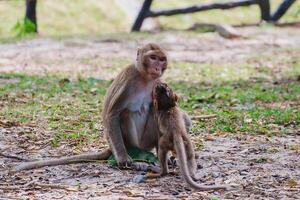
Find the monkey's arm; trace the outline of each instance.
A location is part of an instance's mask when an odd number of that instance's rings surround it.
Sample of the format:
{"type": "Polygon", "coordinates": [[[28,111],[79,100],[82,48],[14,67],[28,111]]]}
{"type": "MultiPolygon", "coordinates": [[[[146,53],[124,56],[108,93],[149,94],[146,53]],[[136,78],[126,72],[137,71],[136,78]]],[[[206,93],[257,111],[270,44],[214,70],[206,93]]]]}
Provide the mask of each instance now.
{"type": "Polygon", "coordinates": [[[121,129],[120,118],[120,114],[122,113],[116,112],[108,116],[107,120],[106,118],[107,123],[106,132],[110,146],[116,159],[118,163],[118,165],[123,166],[131,163],[130,157],[127,154],[127,152],[122,135],[121,129]]]}
{"type": "Polygon", "coordinates": [[[134,86],[131,80],[128,79],[128,76],[133,76],[132,74],[136,73],[134,67],[129,67],[119,74],[114,81],[109,89],[108,94],[104,103],[104,107],[102,117],[103,115],[104,128],[105,134],[110,144],[111,149],[117,161],[118,165],[123,166],[131,163],[130,157],[127,154],[121,130],[121,114],[126,108],[127,101],[130,96],[130,87],[132,90],[134,86]]]}

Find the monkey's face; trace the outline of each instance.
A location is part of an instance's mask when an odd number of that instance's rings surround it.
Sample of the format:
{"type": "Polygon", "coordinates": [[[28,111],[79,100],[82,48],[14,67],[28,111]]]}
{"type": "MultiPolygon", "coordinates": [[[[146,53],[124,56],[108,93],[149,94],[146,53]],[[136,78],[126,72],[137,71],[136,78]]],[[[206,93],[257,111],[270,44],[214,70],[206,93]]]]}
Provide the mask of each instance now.
{"type": "Polygon", "coordinates": [[[167,56],[165,52],[162,48],[155,44],[151,43],[150,43],[138,49],[137,54],[136,66],[139,71],[140,73],[141,71],[142,76],[148,80],[153,80],[157,79],[162,76],[167,67],[167,56]]]}
{"type": "Polygon", "coordinates": [[[162,76],[163,72],[166,70],[167,66],[167,59],[165,55],[161,52],[157,51],[153,51],[146,55],[145,56],[145,60],[144,60],[146,71],[146,73],[150,76],[148,77],[154,80],[162,76]]]}
{"type": "Polygon", "coordinates": [[[153,92],[153,98],[154,106],[159,110],[167,110],[172,107],[176,106],[176,103],[178,99],[177,95],[171,90],[166,83],[158,83],[155,88],[153,92]]]}

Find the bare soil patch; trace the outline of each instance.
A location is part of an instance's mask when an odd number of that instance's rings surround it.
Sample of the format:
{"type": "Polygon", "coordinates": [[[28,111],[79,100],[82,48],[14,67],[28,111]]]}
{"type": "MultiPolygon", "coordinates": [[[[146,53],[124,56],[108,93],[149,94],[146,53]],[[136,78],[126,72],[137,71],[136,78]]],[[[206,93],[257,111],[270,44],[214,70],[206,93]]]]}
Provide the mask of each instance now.
{"type": "MultiPolygon", "coordinates": [[[[17,198],[24,199],[50,199],[54,198],[63,199],[117,199],[121,198],[130,199],[175,199],[179,198],[188,199],[210,199],[214,196],[224,199],[298,199],[300,190],[298,182],[300,178],[299,143],[299,135],[266,137],[266,136],[237,135],[232,136],[202,135],[199,139],[203,140],[204,147],[197,160],[198,166],[198,172],[202,182],[206,184],[223,183],[230,184],[234,190],[222,192],[193,192],[186,185],[180,175],[170,175],[164,178],[148,179],[142,183],[135,183],[145,173],[129,170],[120,170],[104,163],[98,163],[76,164],[65,166],[49,167],[16,173],[10,175],[7,170],[11,167],[25,161],[9,158],[1,157],[0,163],[1,193],[0,198],[7,199],[13,199],[17,198]]],[[[65,147],[53,148],[40,138],[33,142],[21,136],[27,131],[38,132],[37,128],[31,127],[12,127],[8,128],[1,128],[0,135],[0,146],[4,155],[14,155],[20,158],[36,158],[40,159],[70,154],[70,150],[65,147]]],[[[174,170],[178,172],[178,167],[174,170]]]]}
{"type": "MultiPolygon", "coordinates": [[[[245,28],[238,30],[246,37],[238,39],[230,40],[223,38],[216,33],[199,34],[192,32],[168,32],[155,34],[153,33],[137,39],[133,37],[117,37],[117,39],[97,38],[88,38],[84,39],[76,38],[57,39],[43,38],[18,42],[13,44],[6,44],[0,45],[0,72],[17,72],[31,74],[64,74],[68,76],[91,76],[103,79],[112,79],[120,70],[125,65],[133,62],[135,58],[136,49],[139,45],[151,42],[158,43],[167,49],[171,61],[176,62],[184,62],[204,64],[229,65],[240,66],[240,64],[250,64],[256,66],[268,67],[276,73],[280,72],[286,65],[299,64],[300,60],[290,59],[298,57],[300,50],[300,29],[294,28],[245,28]]],[[[176,78],[177,75],[174,71],[175,75],[170,74],[166,74],[167,77],[176,78]]],[[[179,68],[181,64],[176,63],[172,63],[172,65],[179,68]]]]}

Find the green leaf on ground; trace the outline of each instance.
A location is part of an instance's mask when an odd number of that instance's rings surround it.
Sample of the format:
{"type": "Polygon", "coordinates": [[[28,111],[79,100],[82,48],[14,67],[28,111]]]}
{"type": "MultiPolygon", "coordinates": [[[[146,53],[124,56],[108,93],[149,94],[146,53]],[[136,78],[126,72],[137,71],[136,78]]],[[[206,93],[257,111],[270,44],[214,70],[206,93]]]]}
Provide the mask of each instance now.
{"type": "MultiPolygon", "coordinates": [[[[134,160],[132,161],[137,161],[151,163],[156,163],[158,162],[158,158],[152,153],[135,147],[133,147],[128,149],[128,155],[134,160]]],[[[117,164],[117,161],[116,161],[114,156],[112,154],[108,159],[108,163],[114,166],[118,165],[117,164]]]]}

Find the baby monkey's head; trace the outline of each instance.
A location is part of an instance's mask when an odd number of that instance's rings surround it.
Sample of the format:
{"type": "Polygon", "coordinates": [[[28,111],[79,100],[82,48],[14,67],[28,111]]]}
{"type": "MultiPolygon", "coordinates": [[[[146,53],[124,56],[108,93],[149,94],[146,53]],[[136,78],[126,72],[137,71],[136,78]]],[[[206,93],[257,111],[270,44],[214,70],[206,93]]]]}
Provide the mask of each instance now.
{"type": "Polygon", "coordinates": [[[158,110],[167,110],[175,106],[178,99],[177,95],[176,95],[166,83],[157,83],[153,91],[153,101],[154,107],[158,110]]]}

